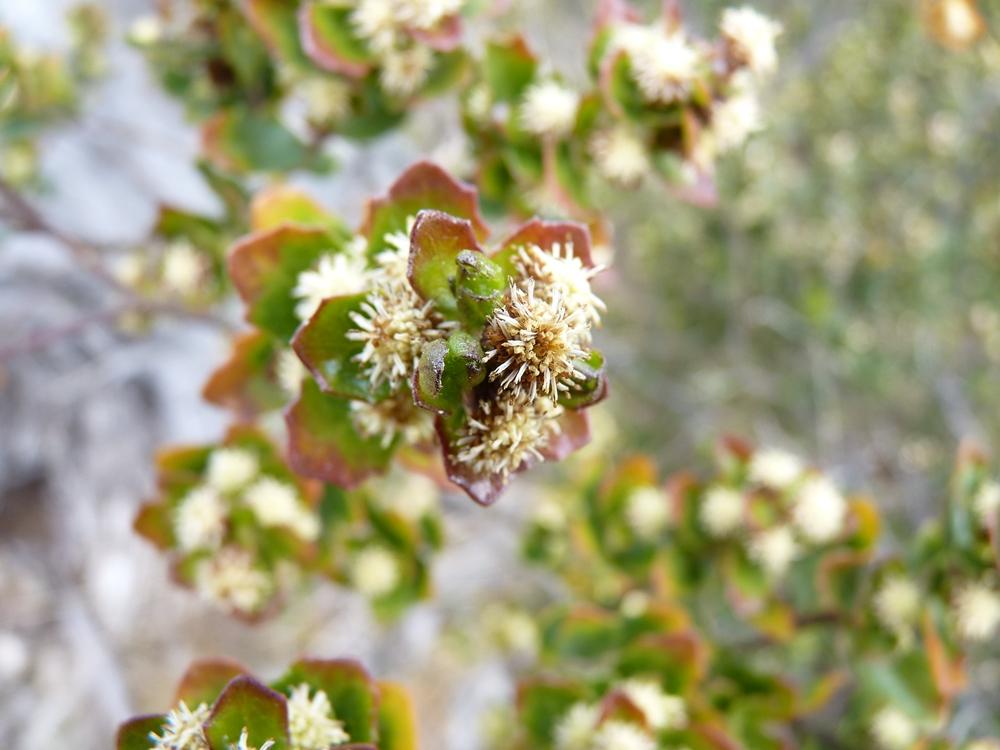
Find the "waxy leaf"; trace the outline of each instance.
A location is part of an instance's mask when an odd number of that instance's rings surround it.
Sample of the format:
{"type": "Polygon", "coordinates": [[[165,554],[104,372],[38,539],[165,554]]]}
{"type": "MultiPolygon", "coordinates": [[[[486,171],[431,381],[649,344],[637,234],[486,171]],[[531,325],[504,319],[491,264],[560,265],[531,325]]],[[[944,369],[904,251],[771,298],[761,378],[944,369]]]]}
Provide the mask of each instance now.
{"type": "Polygon", "coordinates": [[[194,662],[184,674],[175,694],[175,703],[183,701],[192,709],[202,704],[210,705],[214,704],[228,684],[235,678],[247,672],[239,663],[221,658],[194,662]]]}
{"type": "Polygon", "coordinates": [[[291,3],[286,0],[243,0],[244,12],[254,29],[260,36],[271,51],[291,63],[303,65],[307,65],[308,61],[304,55],[300,44],[295,7],[295,3],[291,3]]]}
{"type": "Polygon", "coordinates": [[[532,82],[538,68],[538,61],[522,36],[516,36],[508,40],[489,42],[486,47],[483,64],[483,75],[494,99],[503,102],[513,102],[519,100],[524,91],[532,82]]]}
{"type": "Polygon", "coordinates": [[[471,222],[436,210],[423,210],[418,213],[411,235],[411,247],[408,269],[408,277],[412,286],[424,300],[432,301],[436,310],[441,313],[453,317],[458,310],[453,287],[458,272],[457,259],[461,253],[481,253],[471,222]]]}
{"type": "Polygon", "coordinates": [[[456,258],[457,274],[454,285],[454,291],[458,306],[458,312],[464,324],[473,329],[481,328],[498,303],[502,300],[508,281],[507,275],[502,268],[481,253],[463,249],[456,258]]]}
{"type": "Polygon", "coordinates": [[[364,41],[355,34],[350,18],[351,7],[338,7],[318,2],[303,5],[299,12],[299,25],[302,43],[306,54],[312,62],[321,69],[355,78],[362,78],[369,72],[374,61],[364,41]]]}
{"type": "Polygon", "coordinates": [[[149,750],[152,743],[150,737],[151,733],[160,733],[166,717],[160,714],[135,717],[121,724],[117,732],[116,743],[117,750],[149,750]]]}
{"type": "Polygon", "coordinates": [[[259,748],[270,740],[274,750],[286,750],[289,745],[286,701],[283,696],[246,675],[242,675],[233,679],[219,697],[206,724],[205,733],[212,750],[226,750],[238,743],[243,732],[247,730],[247,746],[259,748]]]}
{"type": "Polygon", "coordinates": [[[401,685],[391,682],[380,682],[378,687],[380,696],[379,709],[379,750],[418,750],[418,737],[416,715],[408,693],[401,685]]]}
{"type": "Polygon", "coordinates": [[[202,396],[208,402],[230,410],[244,418],[249,418],[266,410],[279,407],[285,400],[283,392],[275,383],[269,372],[273,366],[277,351],[273,337],[259,331],[252,331],[236,338],[229,359],[212,373],[202,389],[202,396]]]}
{"type": "Polygon", "coordinates": [[[478,338],[457,330],[446,340],[436,340],[425,345],[414,378],[413,394],[418,404],[424,408],[442,413],[450,413],[461,407],[463,394],[483,381],[485,377],[485,368],[482,361],[484,354],[478,338]]]}
{"type": "Polygon", "coordinates": [[[553,741],[555,728],[559,720],[573,705],[586,697],[583,691],[577,686],[567,681],[546,680],[538,679],[520,683],[517,692],[516,703],[520,719],[534,744],[546,746],[553,741]]]}
{"type": "Polygon", "coordinates": [[[306,193],[288,185],[279,184],[265,188],[255,196],[251,204],[251,227],[253,231],[258,232],[278,227],[284,224],[294,224],[325,229],[339,235],[345,241],[350,238],[350,231],[306,193]]]}

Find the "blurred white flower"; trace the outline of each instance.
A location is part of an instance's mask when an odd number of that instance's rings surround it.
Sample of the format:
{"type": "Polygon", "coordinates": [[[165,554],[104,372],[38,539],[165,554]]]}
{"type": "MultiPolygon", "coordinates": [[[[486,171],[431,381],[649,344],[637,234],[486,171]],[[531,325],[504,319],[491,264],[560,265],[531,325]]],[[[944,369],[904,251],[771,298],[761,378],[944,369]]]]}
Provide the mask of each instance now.
{"type": "Polygon", "coordinates": [[[570,708],[557,724],[554,733],[556,750],[589,750],[591,743],[601,713],[597,706],[583,703],[577,703],[570,708]]]}
{"type": "Polygon", "coordinates": [[[622,614],[627,617],[634,618],[643,615],[648,609],[650,602],[650,597],[646,592],[639,590],[634,590],[627,593],[622,599],[620,606],[622,614]]]}
{"type": "Polygon", "coordinates": [[[969,583],[956,594],[954,610],[957,627],[961,637],[971,641],[984,641],[992,637],[1000,624],[1000,593],[986,583],[969,583]]]}
{"type": "Polygon", "coordinates": [[[565,528],[567,522],[566,513],[559,503],[551,499],[544,499],[535,508],[531,516],[532,522],[536,525],[550,531],[558,531],[565,528]]]}
{"type": "Polygon", "coordinates": [[[626,500],[625,515],[629,526],[636,535],[644,539],[650,539],[655,537],[668,526],[671,520],[669,498],[660,488],[645,486],[633,489],[626,500]]]}
{"type": "Polygon", "coordinates": [[[727,537],[737,531],[744,518],[745,501],[741,492],[729,487],[716,486],[709,488],[699,509],[699,519],[703,527],[710,536],[717,538],[727,537]]]}
{"type": "Polygon", "coordinates": [[[196,291],[200,282],[208,271],[206,260],[189,242],[179,241],[168,246],[163,256],[162,273],[162,281],[169,290],[182,295],[189,295],[196,291]]]}
{"type": "Polygon", "coordinates": [[[534,83],[525,91],[520,107],[520,118],[522,126],[533,135],[557,138],[567,135],[575,125],[579,100],[579,94],[556,81],[548,80],[534,83]]]}
{"type": "Polygon", "coordinates": [[[657,683],[651,680],[639,679],[630,679],[618,686],[633,703],[641,710],[649,726],[656,731],[681,728],[687,724],[687,712],[684,700],[678,696],[665,693],[657,683]]]}
{"type": "Polygon", "coordinates": [[[118,282],[127,287],[135,288],[142,279],[145,269],[145,265],[144,260],[141,254],[136,252],[131,252],[122,255],[116,258],[112,266],[112,274],[118,282]]]}
{"type": "Polygon", "coordinates": [[[759,533],[750,541],[749,554],[765,571],[770,576],[775,579],[783,577],[791,564],[799,554],[800,550],[791,529],[787,526],[779,526],[759,533]]]}
{"type": "Polygon", "coordinates": [[[289,736],[292,750],[327,750],[330,746],[348,742],[350,738],[342,723],[336,719],[328,695],[322,690],[318,690],[310,697],[311,687],[304,683],[292,688],[287,703],[289,736]]]}
{"type": "Polygon", "coordinates": [[[623,126],[616,127],[596,133],[590,141],[590,151],[598,171],[606,179],[625,186],[633,186],[642,180],[650,171],[650,162],[645,143],[628,128],[623,126]]]}
{"type": "Polygon", "coordinates": [[[307,369],[298,356],[292,349],[284,349],[278,353],[275,365],[275,376],[280,387],[289,397],[297,397],[301,390],[302,383],[308,373],[307,369]]]}
{"type": "Polygon", "coordinates": [[[323,301],[331,297],[361,293],[365,287],[365,271],[364,260],[362,256],[346,252],[333,255],[326,255],[320,258],[315,267],[299,274],[291,295],[298,301],[295,308],[296,316],[302,321],[309,320],[319,308],[323,301]]]}
{"type": "Polygon", "coordinates": [[[973,508],[981,523],[985,526],[989,524],[998,522],[998,513],[1000,513],[1000,483],[993,481],[987,481],[980,487],[973,500],[973,508]]]}
{"type": "Polygon", "coordinates": [[[431,48],[423,44],[415,44],[406,49],[396,50],[386,53],[382,60],[382,67],[380,73],[380,83],[389,94],[399,97],[409,97],[416,93],[426,81],[434,63],[434,56],[431,48]]]}
{"type": "Polygon", "coordinates": [[[847,512],[847,502],[841,493],[830,480],[822,476],[811,476],[805,480],[797,493],[792,511],[793,521],[798,530],[806,540],[819,544],[829,542],[842,532],[847,512]]]}
{"type": "Polygon", "coordinates": [[[657,103],[669,103],[686,98],[690,92],[692,85],[701,73],[703,58],[698,49],[680,32],[667,33],[658,29],[648,29],[644,32],[632,31],[622,44],[630,55],[633,77],[646,101],[657,103]]]}
{"type": "Polygon", "coordinates": [[[425,516],[434,512],[438,507],[440,496],[440,488],[431,478],[411,472],[407,472],[402,482],[396,486],[386,488],[382,495],[385,499],[386,506],[410,521],[418,521],[425,516]]]}
{"type": "Polygon", "coordinates": [[[396,0],[396,12],[400,21],[407,25],[418,29],[427,30],[434,28],[444,19],[460,12],[465,0],[396,0]]]}
{"type": "Polygon", "coordinates": [[[532,617],[525,612],[520,610],[505,609],[500,618],[498,631],[501,641],[506,649],[514,653],[531,655],[537,652],[539,640],[538,627],[532,617]]]}
{"type": "Polygon", "coordinates": [[[213,451],[209,458],[206,479],[208,485],[223,493],[227,493],[240,489],[256,477],[259,470],[259,463],[255,454],[247,449],[237,448],[220,448],[213,451]]]}
{"type": "Polygon", "coordinates": [[[196,589],[207,599],[225,607],[249,614],[258,610],[265,602],[273,590],[273,585],[269,576],[263,571],[255,567],[249,553],[236,547],[227,547],[219,551],[214,557],[204,560],[199,564],[196,574],[196,589]]]}
{"type": "Polygon", "coordinates": [[[751,92],[743,92],[722,101],[716,106],[712,118],[711,132],[716,150],[722,153],[738,148],[746,141],[748,137],[762,128],[762,118],[759,100],[756,94],[751,92]]]}
{"type": "Polygon", "coordinates": [[[193,489],[182,499],[173,511],[173,527],[180,551],[189,552],[198,549],[216,549],[221,542],[224,534],[227,514],[225,505],[214,488],[199,485],[193,489]]]}
{"type": "Polygon", "coordinates": [[[395,43],[397,32],[396,4],[394,0],[356,0],[355,6],[351,13],[350,20],[357,34],[368,41],[369,45],[377,54],[392,48],[395,43]]]}
{"type": "Polygon", "coordinates": [[[920,592],[918,587],[908,578],[900,574],[893,574],[884,580],[873,598],[873,605],[876,617],[888,629],[898,631],[916,620],[920,611],[920,592]]]}
{"type": "Polygon", "coordinates": [[[161,21],[157,15],[145,15],[135,19],[129,27],[128,38],[135,44],[142,46],[146,46],[151,45],[157,42],[162,38],[164,29],[161,21]]]}
{"type": "Polygon", "coordinates": [[[10,631],[0,631],[0,685],[13,682],[22,676],[28,667],[31,660],[31,656],[25,639],[10,631]]]}
{"type": "Polygon", "coordinates": [[[188,708],[185,702],[181,701],[176,708],[167,713],[159,734],[150,733],[149,738],[157,750],[208,750],[209,746],[202,727],[211,714],[211,707],[203,703],[192,710],[188,708]]]}
{"type": "Polygon", "coordinates": [[[777,55],[775,47],[775,40],[782,32],[782,25],[747,6],[727,9],[723,12],[720,26],[723,36],[731,43],[740,61],[746,64],[748,68],[756,74],[762,75],[771,73],[777,68],[777,55]]]}
{"type": "Polygon", "coordinates": [[[918,728],[914,721],[904,712],[892,706],[888,706],[879,710],[873,718],[871,725],[871,733],[877,744],[885,750],[907,750],[915,743],[919,736],[918,728]]]}
{"type": "Polygon", "coordinates": [[[804,468],[800,459],[792,453],[778,449],[767,448],[756,451],[751,458],[749,469],[749,476],[752,481],[774,490],[785,490],[799,478],[804,468]]]}
{"type": "Polygon", "coordinates": [[[304,540],[314,541],[319,535],[319,521],[316,514],[306,507],[297,490],[291,485],[271,477],[261,477],[244,492],[243,500],[252,511],[259,522],[265,526],[278,526],[287,528],[304,540]]]}
{"type": "Polygon", "coordinates": [[[611,720],[603,723],[594,736],[592,746],[594,750],[656,750],[657,745],[656,741],[637,725],[618,720],[611,720]]]}
{"type": "Polygon", "coordinates": [[[351,579],[356,589],[361,593],[371,598],[376,598],[389,593],[398,585],[401,579],[401,572],[398,560],[391,552],[381,547],[369,546],[357,553],[352,563],[351,579]]]}
{"type": "Polygon", "coordinates": [[[312,76],[299,83],[296,87],[304,102],[309,119],[324,124],[337,122],[345,118],[350,112],[351,86],[345,81],[334,77],[312,76]]]}

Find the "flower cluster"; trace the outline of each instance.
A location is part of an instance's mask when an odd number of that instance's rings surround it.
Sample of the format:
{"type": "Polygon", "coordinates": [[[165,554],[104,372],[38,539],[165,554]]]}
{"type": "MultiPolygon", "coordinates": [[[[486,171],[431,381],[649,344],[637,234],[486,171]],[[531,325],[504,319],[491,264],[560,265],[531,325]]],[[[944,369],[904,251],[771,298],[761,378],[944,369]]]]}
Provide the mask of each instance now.
{"type": "Polygon", "coordinates": [[[303,660],[293,664],[285,674],[268,687],[251,676],[240,665],[226,661],[200,661],[192,665],[180,683],[175,707],[165,714],[139,717],[126,722],[119,728],[117,750],[208,750],[215,747],[231,750],[265,750],[275,745],[293,750],[328,750],[332,747],[361,745],[379,750],[402,750],[413,745],[416,729],[408,695],[397,684],[375,681],[360,664],[349,660],[303,660]]]}

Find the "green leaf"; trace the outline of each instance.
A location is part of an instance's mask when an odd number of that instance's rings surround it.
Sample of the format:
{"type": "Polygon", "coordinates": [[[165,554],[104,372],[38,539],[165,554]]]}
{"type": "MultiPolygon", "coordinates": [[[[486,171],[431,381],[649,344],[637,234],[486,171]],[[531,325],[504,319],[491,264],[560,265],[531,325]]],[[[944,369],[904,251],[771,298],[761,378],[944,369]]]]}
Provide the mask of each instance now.
{"type": "Polygon", "coordinates": [[[202,704],[211,705],[215,703],[229,683],[238,676],[246,674],[246,670],[236,662],[222,659],[201,660],[192,664],[185,673],[176,691],[175,704],[184,701],[192,710],[202,704]]]}
{"type": "Polygon", "coordinates": [[[307,66],[309,61],[303,53],[299,39],[299,31],[296,8],[297,3],[286,0],[243,0],[244,11],[252,26],[272,52],[277,54],[289,62],[298,65],[307,66]]]}
{"type": "Polygon", "coordinates": [[[364,77],[372,67],[374,60],[364,41],[355,34],[350,18],[352,11],[351,7],[338,7],[323,3],[315,2],[303,6],[300,12],[300,25],[305,53],[313,63],[321,69],[355,78],[364,77]]]}
{"type": "Polygon", "coordinates": [[[521,722],[529,734],[533,746],[542,745],[546,746],[553,741],[555,727],[566,712],[576,703],[585,698],[584,691],[573,683],[551,680],[534,680],[521,683],[518,687],[517,696],[517,706],[521,722]]]}
{"type": "Polygon", "coordinates": [[[577,387],[560,395],[559,404],[567,408],[579,409],[593,405],[604,399],[607,395],[607,379],[605,369],[605,361],[603,356],[598,350],[592,350],[586,360],[578,360],[575,364],[576,368],[582,379],[575,381],[577,387]]]}
{"type": "Polygon", "coordinates": [[[379,750],[416,750],[418,746],[417,728],[414,709],[407,692],[401,685],[389,682],[379,682],[380,699],[379,706],[379,750]]]}
{"type": "Polygon", "coordinates": [[[458,312],[464,324],[473,329],[480,329],[497,304],[502,300],[508,281],[508,276],[501,267],[494,263],[483,254],[464,249],[456,258],[457,272],[455,283],[455,294],[458,304],[458,312]]]}
{"type": "Polygon", "coordinates": [[[273,336],[254,330],[235,338],[229,359],[212,373],[202,389],[202,396],[208,402],[230,410],[242,416],[251,417],[262,412],[281,406],[287,398],[284,392],[276,383],[271,373],[277,352],[273,336]]]}
{"type": "Polygon", "coordinates": [[[511,102],[518,100],[534,79],[538,66],[537,59],[521,35],[508,40],[488,42],[483,63],[483,74],[495,100],[511,102]]]}
{"type": "Polygon", "coordinates": [[[295,224],[327,230],[346,241],[350,239],[351,233],[338,219],[330,214],[306,193],[294,187],[282,183],[265,188],[255,196],[251,205],[251,229],[257,232],[275,228],[284,224],[295,224]]]}
{"type": "Polygon", "coordinates": [[[352,313],[359,313],[367,297],[366,293],[351,296],[335,297],[324,301],[312,318],[297,331],[292,342],[293,347],[312,374],[323,391],[339,396],[374,401],[388,397],[388,384],[384,382],[377,392],[373,392],[371,382],[356,358],[364,348],[364,343],[349,339],[347,333],[358,326],[351,318],[352,313]]]}
{"type": "Polygon", "coordinates": [[[117,732],[116,745],[117,750],[149,750],[153,743],[150,738],[151,733],[159,734],[166,719],[166,715],[159,714],[135,717],[121,724],[117,732]]]}
{"type": "Polygon", "coordinates": [[[373,741],[377,718],[377,687],[367,671],[358,663],[352,660],[322,660],[304,659],[295,663],[273,686],[276,690],[286,693],[296,686],[304,683],[315,689],[324,691],[329,699],[337,719],[342,722],[353,743],[373,741]]]}
{"type": "Polygon", "coordinates": [[[239,742],[243,730],[247,729],[247,745],[258,748],[271,739],[275,750],[285,750],[289,747],[286,702],[283,696],[246,675],[242,675],[232,680],[216,702],[205,728],[205,733],[212,750],[228,750],[239,742]]]}
{"type": "Polygon", "coordinates": [[[368,477],[386,471],[395,446],[383,448],[378,438],[363,438],[355,429],[350,411],[350,401],[323,393],[315,382],[310,380],[304,383],[301,395],[285,415],[289,434],[289,457],[292,468],[302,475],[330,482],[347,488],[356,487],[368,477]]]}
{"type": "Polygon", "coordinates": [[[428,343],[424,348],[415,374],[414,387],[414,396],[421,407],[449,414],[461,407],[463,394],[483,381],[486,373],[482,362],[484,354],[479,339],[462,331],[456,331],[446,340],[438,340],[428,343]]]}
{"type": "Polygon", "coordinates": [[[286,341],[290,339],[299,325],[292,293],[300,273],[313,267],[322,255],[341,251],[343,244],[326,232],[319,229],[286,225],[274,229],[252,234],[237,242],[229,253],[230,276],[239,294],[247,306],[248,321],[286,341]]]}
{"type": "Polygon", "coordinates": [[[436,310],[444,315],[455,316],[458,306],[453,289],[453,283],[458,274],[457,259],[460,253],[481,253],[470,221],[458,218],[436,210],[423,210],[418,213],[412,231],[408,277],[412,286],[423,299],[433,302],[436,310]]]}

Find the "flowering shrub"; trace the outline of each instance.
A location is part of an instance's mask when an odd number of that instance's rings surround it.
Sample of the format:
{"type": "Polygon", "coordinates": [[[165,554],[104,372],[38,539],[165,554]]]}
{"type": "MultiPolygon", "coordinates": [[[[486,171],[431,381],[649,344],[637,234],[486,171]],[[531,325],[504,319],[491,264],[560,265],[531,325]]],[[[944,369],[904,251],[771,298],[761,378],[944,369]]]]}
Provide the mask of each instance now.
{"type": "MultiPolygon", "coordinates": [[[[957,713],[969,686],[970,657],[1000,633],[1000,549],[997,545],[1000,487],[989,475],[984,457],[970,448],[960,453],[951,496],[938,520],[929,521],[898,554],[885,553],[877,508],[865,499],[845,497],[835,483],[788,452],[752,447],[731,438],[719,446],[716,475],[708,482],[683,472],[660,484],[649,460],[637,458],[587,481],[581,502],[542,505],[525,532],[526,557],[559,572],[576,594],[576,603],[550,613],[542,624],[542,676],[523,683],[518,702],[523,747],[558,748],[783,747],[810,739],[887,749],[992,747],[995,740],[970,741],[957,713]]],[[[971,734],[996,734],[999,727],[986,725],[971,734]]]]}
{"type": "Polygon", "coordinates": [[[119,727],[117,750],[231,750],[325,750],[332,746],[386,750],[406,750],[415,747],[416,723],[408,695],[399,684],[375,680],[360,664],[351,660],[321,660],[304,659],[293,664],[283,676],[269,685],[262,684],[236,663],[218,660],[196,662],[187,670],[177,690],[175,705],[168,713],[134,718],[119,727]]]}
{"type": "Polygon", "coordinates": [[[158,460],[160,498],[142,508],[135,525],[139,532],[170,555],[175,578],[215,604],[248,619],[258,619],[274,612],[290,589],[307,574],[319,574],[353,588],[372,599],[376,612],[387,617],[429,592],[427,566],[429,555],[441,544],[442,532],[435,507],[436,489],[412,480],[378,488],[381,499],[366,491],[347,492],[296,477],[267,439],[249,428],[236,427],[220,445],[173,449],[162,453],[158,460]]]}

